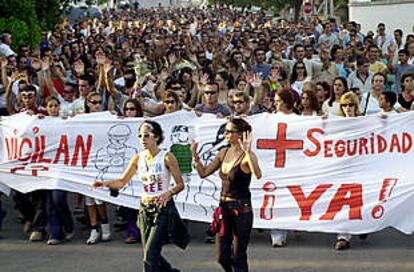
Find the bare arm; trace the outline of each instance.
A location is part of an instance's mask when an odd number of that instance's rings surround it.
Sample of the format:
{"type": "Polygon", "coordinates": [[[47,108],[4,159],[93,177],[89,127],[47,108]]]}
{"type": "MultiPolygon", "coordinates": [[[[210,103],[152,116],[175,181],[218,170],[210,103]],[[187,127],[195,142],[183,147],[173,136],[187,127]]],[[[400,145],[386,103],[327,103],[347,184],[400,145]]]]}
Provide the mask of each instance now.
{"type": "Polygon", "coordinates": [[[172,153],[167,153],[165,157],[165,164],[171,173],[173,177],[176,184],[174,187],[169,190],[173,195],[177,194],[183,190],[184,188],[184,182],[181,175],[178,163],[175,157],[172,153]]]}
{"type": "Polygon", "coordinates": [[[198,144],[197,143],[193,141],[191,148],[194,164],[195,167],[198,173],[201,178],[205,178],[213,173],[217,170],[218,170],[221,164],[223,155],[224,155],[224,149],[222,149],[210,163],[206,166],[204,166],[201,162],[199,157],[196,151],[197,149],[198,144]]]}
{"type": "Polygon", "coordinates": [[[93,188],[102,187],[107,187],[113,189],[119,189],[125,186],[132,178],[135,174],[137,170],[138,166],[139,154],[135,154],[131,159],[127,168],[122,175],[120,179],[111,181],[101,182],[95,182],[92,186],[93,188]]]}
{"type": "MultiPolygon", "coordinates": [[[[242,139],[239,140],[239,143],[245,153],[245,156],[243,160],[242,167],[244,166],[244,167],[248,166],[248,170],[254,175],[256,179],[260,179],[262,176],[261,170],[256,156],[251,150],[252,136],[251,132],[244,132],[243,135],[242,139]]],[[[243,169],[247,170],[246,168],[243,169]]]]}

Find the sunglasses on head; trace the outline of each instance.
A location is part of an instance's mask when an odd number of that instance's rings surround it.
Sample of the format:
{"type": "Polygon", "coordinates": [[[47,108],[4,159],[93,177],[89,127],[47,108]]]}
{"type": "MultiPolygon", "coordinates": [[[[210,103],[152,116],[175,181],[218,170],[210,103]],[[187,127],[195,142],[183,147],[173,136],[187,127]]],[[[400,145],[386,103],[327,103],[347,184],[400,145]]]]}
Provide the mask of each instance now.
{"type": "Polygon", "coordinates": [[[21,95],[23,98],[31,98],[35,96],[35,93],[33,92],[22,92],[21,95]]]}
{"type": "Polygon", "coordinates": [[[102,100],[88,100],[88,102],[94,105],[97,105],[102,103],[102,100]]]}

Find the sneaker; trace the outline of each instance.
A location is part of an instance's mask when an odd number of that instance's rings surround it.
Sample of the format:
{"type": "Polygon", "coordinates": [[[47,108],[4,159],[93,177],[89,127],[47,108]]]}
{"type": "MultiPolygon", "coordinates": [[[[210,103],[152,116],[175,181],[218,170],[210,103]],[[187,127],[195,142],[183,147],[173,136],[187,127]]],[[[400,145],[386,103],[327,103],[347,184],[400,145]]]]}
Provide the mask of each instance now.
{"type": "Polygon", "coordinates": [[[33,242],[38,241],[43,241],[43,236],[42,232],[35,231],[33,232],[32,232],[29,238],[29,240],[33,242]]]}
{"type": "Polygon", "coordinates": [[[65,237],[64,237],[66,241],[68,241],[72,239],[73,239],[74,235],[75,235],[75,231],[73,230],[72,232],[68,233],[65,232],[65,237]]]}
{"type": "Polygon", "coordinates": [[[340,239],[336,241],[334,246],[335,250],[345,250],[350,248],[350,243],[344,239],[340,239]]]}
{"type": "Polygon", "coordinates": [[[86,242],[86,244],[90,245],[92,244],[96,244],[99,240],[99,233],[96,229],[92,229],[90,233],[90,235],[86,242]]]}
{"type": "Polygon", "coordinates": [[[285,247],[287,244],[287,242],[283,240],[272,239],[272,247],[285,247]]]}
{"type": "Polygon", "coordinates": [[[54,239],[50,239],[48,240],[47,241],[47,245],[55,245],[63,243],[63,240],[54,239]]]}
{"type": "Polygon", "coordinates": [[[110,225],[108,224],[101,224],[102,236],[102,241],[106,241],[110,240],[111,236],[110,229],[110,225]]]}

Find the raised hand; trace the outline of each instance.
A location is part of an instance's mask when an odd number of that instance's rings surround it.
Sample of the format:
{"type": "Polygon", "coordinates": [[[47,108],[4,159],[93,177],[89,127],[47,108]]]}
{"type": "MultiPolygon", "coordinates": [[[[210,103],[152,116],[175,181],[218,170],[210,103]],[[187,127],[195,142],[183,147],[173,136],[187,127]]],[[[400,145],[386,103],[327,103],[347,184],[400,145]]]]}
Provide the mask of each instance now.
{"type": "Polygon", "coordinates": [[[50,64],[48,60],[46,59],[44,60],[42,60],[41,63],[41,67],[42,71],[46,71],[45,72],[49,70],[50,66],[50,64]]]}
{"type": "Polygon", "coordinates": [[[102,62],[105,75],[106,74],[108,74],[113,68],[112,63],[109,59],[105,58],[104,57],[104,61],[102,62]]]}
{"type": "Polygon", "coordinates": [[[248,84],[252,85],[252,84],[254,80],[254,75],[252,71],[247,71],[245,77],[248,84]]]}
{"type": "Polygon", "coordinates": [[[193,70],[192,73],[192,80],[195,84],[199,84],[200,82],[199,74],[197,70],[193,70]]]}
{"type": "Polygon", "coordinates": [[[255,73],[253,77],[253,79],[251,83],[252,87],[257,88],[259,88],[262,84],[262,77],[261,73],[255,73]]]}
{"type": "Polygon", "coordinates": [[[31,61],[31,67],[36,71],[40,70],[42,66],[42,64],[40,60],[41,59],[36,58],[32,58],[31,61]]]}
{"type": "Polygon", "coordinates": [[[239,143],[243,151],[247,154],[251,151],[252,137],[252,133],[250,132],[244,132],[241,139],[239,139],[239,143]]]}
{"type": "Polygon", "coordinates": [[[177,58],[175,54],[170,54],[168,57],[170,65],[175,65],[177,61],[177,58]]]}
{"type": "Polygon", "coordinates": [[[208,83],[209,75],[206,73],[205,73],[201,76],[200,81],[200,82],[202,85],[206,85],[208,83]]]}
{"type": "Polygon", "coordinates": [[[96,60],[97,64],[104,64],[105,59],[105,55],[101,52],[99,50],[96,54],[96,60]]]}
{"type": "Polygon", "coordinates": [[[83,74],[85,70],[85,66],[81,60],[78,60],[75,64],[75,70],[78,75],[83,75],[83,74]]]}

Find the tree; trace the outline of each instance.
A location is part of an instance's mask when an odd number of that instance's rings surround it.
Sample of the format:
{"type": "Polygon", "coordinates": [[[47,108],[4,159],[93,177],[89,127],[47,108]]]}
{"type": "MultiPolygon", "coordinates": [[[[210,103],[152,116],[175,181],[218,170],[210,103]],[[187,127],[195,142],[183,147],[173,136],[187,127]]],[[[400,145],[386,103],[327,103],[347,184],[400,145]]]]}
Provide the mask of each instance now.
{"type": "Polygon", "coordinates": [[[51,30],[56,24],[62,20],[63,9],[69,2],[69,0],[0,0],[0,33],[9,32],[13,35],[13,42],[12,47],[15,49],[22,45],[28,45],[32,47],[36,46],[40,42],[41,36],[40,34],[42,30],[51,30]]]}

